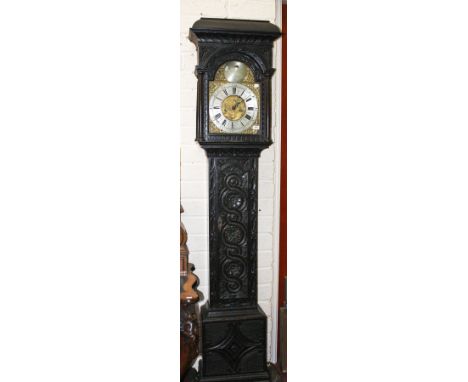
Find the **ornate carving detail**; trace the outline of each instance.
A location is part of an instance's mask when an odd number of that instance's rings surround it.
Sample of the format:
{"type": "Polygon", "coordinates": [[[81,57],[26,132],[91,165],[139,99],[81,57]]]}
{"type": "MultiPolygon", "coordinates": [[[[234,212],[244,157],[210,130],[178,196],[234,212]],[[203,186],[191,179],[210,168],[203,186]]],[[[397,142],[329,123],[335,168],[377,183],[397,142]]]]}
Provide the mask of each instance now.
{"type": "MultiPolygon", "coordinates": [[[[271,37],[255,36],[241,37],[243,36],[237,36],[233,38],[232,35],[226,34],[220,34],[216,36],[211,36],[207,35],[203,36],[202,33],[198,32],[199,37],[198,44],[206,43],[217,44],[249,44],[253,45],[260,44],[268,44],[272,47],[271,37]]],[[[194,38],[191,39],[194,40],[194,38]]]]}
{"type": "Polygon", "coordinates": [[[253,148],[247,147],[238,148],[226,147],[211,147],[205,148],[208,157],[212,158],[213,157],[222,157],[226,158],[235,157],[240,157],[245,158],[247,157],[258,158],[260,154],[260,149],[254,146],[253,148]]]}
{"type": "Polygon", "coordinates": [[[198,324],[198,320],[196,312],[195,307],[189,303],[183,303],[180,312],[181,315],[180,320],[180,332],[184,339],[184,343],[192,347],[193,353],[198,354],[198,341],[199,337],[198,324]]]}
{"type": "Polygon", "coordinates": [[[205,353],[208,357],[212,356],[221,357],[227,365],[226,370],[231,373],[242,372],[244,367],[245,360],[253,355],[254,357],[258,357],[258,354],[263,354],[264,350],[263,351],[264,342],[256,334],[253,338],[243,332],[241,328],[243,322],[239,321],[237,322],[229,322],[227,330],[222,338],[217,338],[215,343],[206,343],[207,347],[205,353]]]}
{"type": "MultiPolygon", "coordinates": [[[[181,220],[180,225],[180,245],[181,267],[181,272],[187,272],[187,263],[182,260],[188,258],[189,251],[186,243],[188,238],[187,232],[181,220]]],[[[182,206],[180,206],[180,213],[183,213],[184,211],[182,206]]]]}
{"type": "MultiPolygon", "coordinates": [[[[199,353],[198,349],[199,343],[199,334],[196,302],[200,299],[200,294],[194,289],[196,284],[198,283],[198,279],[193,273],[194,268],[192,264],[188,263],[188,257],[189,251],[187,245],[187,232],[181,221],[180,224],[180,312],[180,375],[183,377],[192,364],[199,353]]],[[[182,214],[183,210],[181,205],[180,211],[182,214]]]]}
{"type": "Polygon", "coordinates": [[[210,300],[213,306],[223,306],[252,305],[256,304],[256,247],[257,213],[256,209],[257,181],[257,165],[258,161],[256,157],[212,157],[210,161],[210,272],[212,277],[210,287],[210,300]]]}
{"type": "Polygon", "coordinates": [[[184,376],[193,363],[199,353],[199,341],[200,337],[199,330],[196,305],[189,303],[181,303],[180,316],[180,377],[184,376]]]}
{"type": "MultiPolygon", "coordinates": [[[[192,273],[192,269],[190,269],[188,261],[189,250],[187,246],[187,232],[181,220],[180,223],[180,295],[181,303],[186,303],[190,302],[194,303],[198,301],[200,297],[198,292],[193,288],[198,282],[198,277],[192,273]]],[[[183,210],[181,205],[180,210],[181,214],[183,210]]]]}

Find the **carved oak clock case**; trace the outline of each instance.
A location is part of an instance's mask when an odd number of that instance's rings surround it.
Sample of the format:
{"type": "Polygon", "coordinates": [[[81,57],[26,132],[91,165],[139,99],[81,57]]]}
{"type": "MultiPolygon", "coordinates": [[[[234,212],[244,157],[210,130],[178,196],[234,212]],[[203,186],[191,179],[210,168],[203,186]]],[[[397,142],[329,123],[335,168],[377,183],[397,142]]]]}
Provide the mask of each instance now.
{"type": "Polygon", "coordinates": [[[198,53],[198,64],[195,71],[198,81],[197,89],[196,140],[207,153],[209,170],[209,301],[201,308],[202,334],[202,359],[199,370],[201,381],[213,382],[242,381],[267,381],[271,379],[266,363],[267,329],[267,318],[257,302],[257,232],[258,198],[258,159],[262,150],[271,145],[271,102],[272,54],[273,42],[282,34],[274,24],[263,21],[217,19],[202,19],[196,22],[190,30],[190,39],[196,45],[198,53]]]}

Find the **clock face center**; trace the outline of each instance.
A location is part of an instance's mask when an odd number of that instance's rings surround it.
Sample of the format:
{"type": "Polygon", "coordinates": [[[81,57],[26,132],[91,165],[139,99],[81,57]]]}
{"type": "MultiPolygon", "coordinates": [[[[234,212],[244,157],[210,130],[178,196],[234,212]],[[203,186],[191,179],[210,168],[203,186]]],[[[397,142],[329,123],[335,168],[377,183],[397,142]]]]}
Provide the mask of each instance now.
{"type": "Polygon", "coordinates": [[[226,119],[228,119],[231,121],[237,121],[241,119],[245,116],[246,112],[246,105],[244,100],[240,96],[232,95],[225,98],[222,103],[222,112],[226,119]]]}

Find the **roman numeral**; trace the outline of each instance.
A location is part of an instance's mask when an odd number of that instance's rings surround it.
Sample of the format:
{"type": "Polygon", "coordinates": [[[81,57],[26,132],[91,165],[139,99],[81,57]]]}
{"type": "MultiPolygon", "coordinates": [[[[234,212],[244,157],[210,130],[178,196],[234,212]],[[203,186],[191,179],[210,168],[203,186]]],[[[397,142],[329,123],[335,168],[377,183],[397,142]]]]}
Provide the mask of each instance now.
{"type": "Polygon", "coordinates": [[[254,107],[248,107],[248,110],[254,110],[254,107]]]}
{"type": "Polygon", "coordinates": [[[220,109],[220,106],[214,106],[213,109],[220,109]]]}
{"type": "Polygon", "coordinates": [[[227,90],[225,89],[223,89],[223,93],[224,92],[227,97],[228,95],[227,90]]]}
{"type": "Polygon", "coordinates": [[[219,113],[215,115],[215,119],[219,119],[217,118],[221,117],[221,114],[219,113]]]}
{"type": "Polygon", "coordinates": [[[248,102],[253,98],[250,98],[246,99],[245,103],[246,102],[248,102]]]}
{"type": "Polygon", "coordinates": [[[227,122],[227,120],[224,120],[222,123],[223,126],[225,126],[227,122]]]}
{"type": "Polygon", "coordinates": [[[246,118],[249,120],[251,120],[251,116],[249,115],[245,115],[245,119],[246,118]]]}
{"type": "Polygon", "coordinates": [[[236,94],[236,87],[233,87],[233,94],[236,94]]]}

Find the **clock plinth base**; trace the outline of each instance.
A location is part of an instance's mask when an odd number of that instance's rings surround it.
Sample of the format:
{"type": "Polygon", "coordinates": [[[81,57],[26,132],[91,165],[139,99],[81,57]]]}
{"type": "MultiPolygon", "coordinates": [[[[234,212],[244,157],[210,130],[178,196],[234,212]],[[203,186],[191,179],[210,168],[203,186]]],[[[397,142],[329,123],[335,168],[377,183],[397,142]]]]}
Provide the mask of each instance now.
{"type": "MultiPolygon", "coordinates": [[[[201,382],[274,382],[275,380],[270,379],[270,374],[267,372],[260,373],[253,373],[243,374],[227,375],[211,377],[205,377],[201,376],[199,380],[201,382]]],[[[199,368],[203,368],[203,363],[204,362],[200,361],[199,368]]]]}
{"type": "MultiPolygon", "coordinates": [[[[268,367],[268,375],[264,373],[260,373],[258,374],[252,373],[244,375],[236,375],[217,377],[203,377],[197,376],[198,379],[194,379],[193,382],[224,382],[229,381],[236,382],[234,381],[255,382],[282,382],[282,379],[275,367],[270,364],[268,367]]],[[[202,370],[203,366],[203,362],[201,359],[199,362],[199,370],[202,370]]]]}
{"type": "Polygon", "coordinates": [[[208,303],[201,308],[202,336],[202,359],[199,369],[201,382],[227,382],[231,381],[266,382],[271,381],[266,358],[267,317],[259,306],[246,309],[217,310],[210,308],[208,303]]]}

